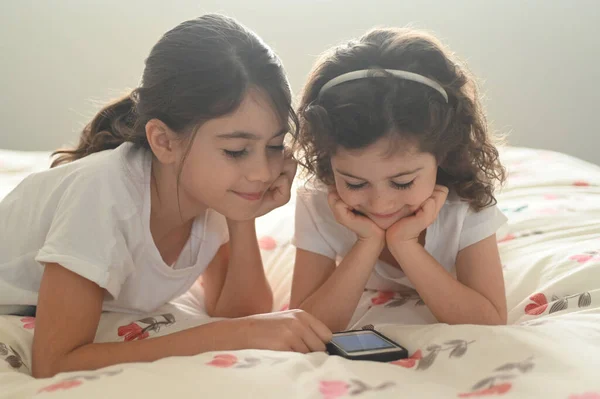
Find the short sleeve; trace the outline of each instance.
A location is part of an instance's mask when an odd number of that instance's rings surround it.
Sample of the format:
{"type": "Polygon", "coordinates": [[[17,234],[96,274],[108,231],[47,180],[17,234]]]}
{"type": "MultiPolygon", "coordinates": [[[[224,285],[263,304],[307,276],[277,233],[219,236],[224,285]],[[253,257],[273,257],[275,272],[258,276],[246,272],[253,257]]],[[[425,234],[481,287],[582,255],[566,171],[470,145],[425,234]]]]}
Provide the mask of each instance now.
{"type": "Polygon", "coordinates": [[[322,255],[331,259],[336,259],[336,252],[326,241],[318,229],[314,214],[310,212],[307,202],[311,199],[307,194],[297,195],[295,214],[295,233],[292,242],[297,248],[322,255]]]}
{"type": "Polygon", "coordinates": [[[133,269],[133,262],[123,230],[123,216],[131,211],[131,199],[119,197],[119,189],[111,186],[109,177],[92,177],[80,175],[72,178],[65,186],[64,191],[59,199],[45,240],[35,259],[41,263],[57,263],[69,270],[97,284],[108,291],[111,296],[116,299],[125,280],[133,269]]]}
{"type": "Polygon", "coordinates": [[[489,237],[497,232],[499,228],[503,226],[507,221],[506,216],[495,206],[490,206],[479,211],[476,211],[469,207],[466,213],[461,232],[459,243],[459,251],[482,240],[489,237]]]}

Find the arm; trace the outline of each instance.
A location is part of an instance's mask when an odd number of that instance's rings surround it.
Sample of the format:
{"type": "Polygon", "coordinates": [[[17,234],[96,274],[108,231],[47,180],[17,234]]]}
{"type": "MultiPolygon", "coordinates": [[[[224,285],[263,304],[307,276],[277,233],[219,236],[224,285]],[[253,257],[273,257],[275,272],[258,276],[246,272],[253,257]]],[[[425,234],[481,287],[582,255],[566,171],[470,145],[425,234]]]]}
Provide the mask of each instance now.
{"type": "Polygon", "coordinates": [[[204,285],[206,310],[209,315],[215,317],[239,317],[253,314],[271,312],[273,302],[273,295],[265,274],[258,246],[254,220],[238,222],[228,220],[228,226],[230,237],[229,243],[223,245],[209,265],[202,277],[204,285]]]}
{"type": "MultiPolygon", "coordinates": [[[[336,269],[335,260],[308,250],[297,248],[290,307],[302,309],[313,315],[326,324],[333,331],[339,331],[346,328],[356,308],[368,279],[385,243],[385,232],[377,227],[371,220],[354,212],[348,205],[344,203],[336,192],[329,192],[327,202],[337,222],[354,232],[358,239],[336,269]]],[[[300,197],[296,209],[296,241],[310,248],[324,240],[307,210],[300,197]]]]}
{"type": "Polygon", "coordinates": [[[94,283],[56,264],[46,264],[40,288],[32,358],[32,375],[37,378],[51,377],[60,372],[83,370],[92,370],[120,363],[137,362],[148,362],[170,356],[187,356],[214,350],[233,350],[249,348],[306,352],[324,350],[331,337],[331,332],[321,323],[306,313],[295,311],[256,316],[233,320],[226,320],[203,325],[168,335],[144,340],[115,343],[93,343],[100,317],[104,295],[104,290],[94,283]]]}
{"type": "Polygon", "coordinates": [[[297,250],[294,272],[290,307],[304,310],[323,322],[332,331],[340,331],[346,328],[356,308],[374,266],[383,247],[383,241],[369,240],[358,240],[350,251],[344,258],[337,268],[334,261],[324,256],[300,249],[297,250]]]}
{"type": "Polygon", "coordinates": [[[451,324],[487,324],[491,325],[506,324],[507,320],[507,310],[502,269],[495,234],[462,250],[458,254],[456,263],[457,279],[448,273],[422,246],[415,242],[411,242],[404,245],[391,246],[390,250],[401,267],[435,317],[441,322],[451,324]]]}
{"type": "MultiPolygon", "coordinates": [[[[222,246],[202,277],[205,293],[205,304],[207,312],[210,316],[227,317],[237,317],[252,314],[268,312],[272,311],[273,301],[272,292],[265,275],[257,240],[255,228],[255,219],[243,221],[235,221],[227,219],[230,239],[229,243],[222,246]]],[[[255,217],[259,217],[287,203],[291,197],[291,186],[296,170],[297,165],[290,151],[286,150],[284,154],[284,161],[281,173],[273,182],[265,194],[255,217]]]]}
{"type": "Polygon", "coordinates": [[[79,370],[92,370],[119,363],[153,361],[167,356],[196,354],[217,347],[223,349],[235,349],[243,347],[239,341],[234,340],[226,321],[206,325],[155,339],[116,343],[93,343],[100,317],[104,295],[104,290],[94,283],[56,264],[46,264],[40,288],[32,357],[33,361],[32,373],[35,378],[52,376],[59,372],[79,370]],[[198,334],[210,335],[211,340],[199,340],[198,334]]]}

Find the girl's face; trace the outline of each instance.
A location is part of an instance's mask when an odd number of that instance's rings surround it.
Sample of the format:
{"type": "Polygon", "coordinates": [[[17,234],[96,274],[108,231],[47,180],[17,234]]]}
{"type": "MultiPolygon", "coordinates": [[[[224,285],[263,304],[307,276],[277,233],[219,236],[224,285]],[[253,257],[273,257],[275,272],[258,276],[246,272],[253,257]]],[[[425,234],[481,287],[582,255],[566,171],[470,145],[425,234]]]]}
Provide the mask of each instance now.
{"type": "MultiPolygon", "coordinates": [[[[282,172],[284,161],[284,137],[288,128],[278,117],[268,97],[259,90],[251,88],[237,110],[228,115],[210,120],[202,125],[198,131],[183,165],[179,182],[181,196],[185,195],[187,202],[194,206],[211,208],[233,220],[243,220],[252,218],[260,206],[263,196],[272,183],[282,172]]],[[[187,151],[187,145],[182,145],[181,156],[187,151]]]]}
{"type": "Polygon", "coordinates": [[[399,145],[388,138],[382,138],[369,147],[357,150],[350,150],[339,148],[331,159],[337,192],[342,200],[355,210],[367,216],[382,229],[387,229],[400,219],[412,215],[420,207],[422,203],[432,195],[436,183],[437,169],[437,163],[435,157],[429,153],[420,152],[414,144],[399,145]],[[390,146],[394,146],[399,149],[390,154],[390,146]]]}

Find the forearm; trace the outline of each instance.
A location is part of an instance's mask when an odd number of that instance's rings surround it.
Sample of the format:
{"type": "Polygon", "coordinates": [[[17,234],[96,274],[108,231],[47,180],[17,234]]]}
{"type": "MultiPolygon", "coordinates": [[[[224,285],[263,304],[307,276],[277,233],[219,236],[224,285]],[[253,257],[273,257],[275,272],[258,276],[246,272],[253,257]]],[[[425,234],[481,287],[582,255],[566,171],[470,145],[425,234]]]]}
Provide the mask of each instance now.
{"type": "Polygon", "coordinates": [[[272,311],[273,295],[265,274],[258,245],[254,220],[241,222],[234,222],[228,221],[228,225],[230,237],[230,246],[228,264],[224,282],[214,310],[214,316],[223,317],[239,317],[272,311]]]}
{"type": "Polygon", "coordinates": [[[36,353],[33,354],[33,375],[37,378],[47,378],[61,372],[89,370],[94,370],[116,364],[138,362],[150,362],[170,356],[189,356],[215,350],[232,350],[243,349],[247,347],[243,339],[239,339],[234,336],[240,328],[232,325],[237,321],[223,320],[164,336],[150,339],[115,343],[92,343],[81,346],[60,357],[54,362],[40,366],[36,359],[36,353]]]}
{"type": "Polygon", "coordinates": [[[372,241],[358,241],[327,280],[311,295],[297,307],[313,315],[333,331],[340,331],[346,328],[355,310],[383,246],[382,242],[372,241]]]}
{"type": "Polygon", "coordinates": [[[393,255],[410,281],[414,286],[425,303],[439,322],[451,324],[478,324],[489,325],[506,324],[506,314],[495,307],[493,303],[483,295],[458,281],[449,273],[420,245],[415,242],[400,248],[389,248],[393,255]]]}

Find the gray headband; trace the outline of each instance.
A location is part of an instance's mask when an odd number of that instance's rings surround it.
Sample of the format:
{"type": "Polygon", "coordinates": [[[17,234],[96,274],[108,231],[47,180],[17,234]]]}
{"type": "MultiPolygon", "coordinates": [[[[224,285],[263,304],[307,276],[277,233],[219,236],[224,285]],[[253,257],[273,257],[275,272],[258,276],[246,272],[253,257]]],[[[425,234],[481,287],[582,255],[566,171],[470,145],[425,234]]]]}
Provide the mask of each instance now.
{"type": "Polygon", "coordinates": [[[365,70],[360,70],[354,71],[337,76],[326,83],[319,91],[319,97],[327,90],[335,86],[345,82],[366,78],[377,77],[385,77],[388,75],[380,72],[384,71],[396,77],[403,79],[420,83],[430,87],[439,92],[448,104],[448,95],[442,86],[438,83],[431,79],[421,75],[403,70],[383,69],[367,69],[365,70]]]}

